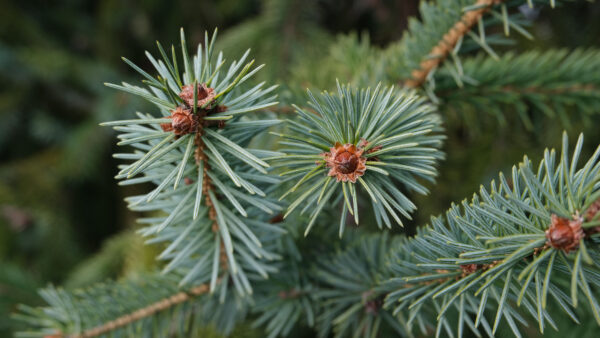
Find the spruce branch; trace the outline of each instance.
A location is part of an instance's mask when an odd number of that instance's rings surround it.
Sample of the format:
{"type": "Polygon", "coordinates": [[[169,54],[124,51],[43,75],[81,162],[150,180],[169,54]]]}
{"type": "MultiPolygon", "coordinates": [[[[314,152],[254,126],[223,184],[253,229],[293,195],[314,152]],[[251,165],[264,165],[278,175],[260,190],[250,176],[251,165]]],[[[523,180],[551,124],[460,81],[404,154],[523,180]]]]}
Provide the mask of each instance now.
{"type": "Polygon", "coordinates": [[[431,50],[428,55],[431,57],[420,63],[420,68],[416,69],[411,72],[411,78],[405,81],[405,86],[412,88],[421,86],[425,81],[431,71],[442,63],[456,46],[457,44],[473,26],[479,22],[484,14],[489,11],[492,6],[502,3],[505,0],[477,0],[473,6],[473,9],[466,12],[431,50]]]}
{"type": "Polygon", "coordinates": [[[508,53],[502,55],[498,61],[481,54],[477,56],[463,60],[464,83],[459,87],[450,70],[444,67],[436,73],[436,86],[435,95],[440,99],[440,110],[446,112],[456,112],[460,114],[478,115],[483,111],[488,112],[498,118],[501,123],[506,123],[505,111],[515,110],[526,126],[532,130],[536,117],[541,116],[558,119],[567,126],[572,119],[570,111],[577,111],[585,118],[600,111],[600,81],[596,75],[600,67],[600,52],[594,49],[569,51],[565,50],[531,51],[518,54],[508,53]]]}
{"type": "Polygon", "coordinates": [[[318,287],[316,294],[323,307],[317,320],[317,327],[320,337],[327,337],[332,330],[335,337],[346,337],[351,335],[355,337],[372,337],[398,335],[406,336],[407,332],[400,323],[404,320],[399,316],[393,315],[391,311],[383,308],[383,301],[385,294],[378,287],[381,282],[390,277],[384,275],[389,251],[396,245],[399,238],[391,238],[385,233],[368,235],[363,233],[347,248],[332,257],[320,260],[317,264],[318,269],[315,274],[318,287]]]}
{"type": "Polygon", "coordinates": [[[417,179],[432,181],[436,174],[435,164],[444,156],[439,150],[444,136],[436,134],[441,130],[439,118],[434,112],[434,107],[425,103],[424,99],[411,92],[399,91],[379,85],[374,89],[359,90],[338,84],[336,95],[325,92],[316,98],[309,90],[310,106],[315,113],[296,106],[299,120],[287,120],[290,133],[278,134],[285,140],[280,143],[285,146],[283,155],[270,158],[275,161],[275,167],[286,168],[279,174],[294,185],[281,197],[294,196],[283,218],[302,206],[302,214],[313,206],[305,233],[306,236],[326,205],[335,205],[341,200],[343,210],[339,230],[340,238],[344,232],[347,212],[351,214],[355,223],[359,224],[358,195],[359,189],[363,189],[370,198],[378,226],[391,228],[392,220],[402,225],[400,215],[410,219],[410,213],[416,207],[393,182],[403,185],[407,189],[423,194],[428,191],[417,179]]]}
{"type": "Polygon", "coordinates": [[[435,70],[449,57],[454,61],[453,65],[447,66],[452,68],[457,82],[461,83],[462,71],[460,57],[461,51],[467,51],[475,49],[482,49],[495,59],[499,58],[491,46],[506,44],[511,41],[507,38],[513,30],[529,39],[533,38],[524,27],[529,22],[519,13],[511,13],[509,9],[526,3],[530,6],[539,3],[547,3],[547,1],[461,0],[442,0],[435,2],[422,2],[420,7],[421,21],[415,19],[409,22],[409,27],[402,40],[388,47],[384,54],[384,58],[388,64],[388,78],[393,82],[399,81],[409,88],[418,88],[431,81],[431,87],[435,88],[433,76],[435,70]],[[486,28],[497,23],[503,23],[505,37],[494,34],[486,34],[486,28]],[[473,32],[476,25],[478,32],[473,32]]]}
{"type": "Polygon", "coordinates": [[[600,196],[600,146],[583,166],[578,167],[584,136],[579,138],[572,156],[569,156],[568,139],[564,134],[562,154],[547,150],[537,170],[526,156],[518,168],[514,166],[510,178],[500,174],[498,184],[492,182],[489,191],[483,187],[473,200],[451,208],[444,218],[432,218],[431,225],[420,229],[416,238],[407,240],[396,248],[395,256],[390,262],[390,274],[396,276],[384,284],[387,295],[384,306],[397,312],[408,311],[407,331],[417,325],[435,327],[438,335],[442,332],[453,335],[448,316],[457,314],[461,320],[455,328],[460,336],[466,327],[477,333],[480,325],[492,336],[504,318],[515,335],[520,336],[517,323],[527,324],[521,312],[537,321],[542,333],[547,325],[557,328],[546,306],[551,302],[577,322],[574,310],[582,300],[587,304],[600,325],[600,311],[596,291],[600,283],[597,261],[600,255],[597,227],[597,207],[600,196]],[[486,314],[493,314],[493,322],[487,322],[486,314]]]}
{"type": "Polygon", "coordinates": [[[276,120],[261,120],[251,113],[275,106],[274,86],[264,89],[264,82],[250,87],[243,86],[262,66],[252,69],[254,61],[246,62],[249,51],[225,68],[225,61],[221,52],[214,61],[213,54],[216,30],[211,39],[205,33],[205,45],[199,45],[196,56],[188,56],[185,36],[181,30],[182,67],[179,67],[175,49],[172,45],[172,58],[167,57],[162,45],[157,43],[162,59],[157,61],[151,54],[145,53],[159,74],[156,78],[125,59],[127,63],[144,77],[147,89],[126,84],[109,86],[141,96],[158,106],[162,114],[159,118],[149,114],[138,113],[138,119],[103,123],[121,132],[119,145],[133,147],[133,153],[116,154],[115,157],[134,162],[121,166],[117,179],[124,179],[118,184],[127,185],[152,181],[157,187],[146,194],[127,198],[131,210],[143,212],[159,212],[153,217],[141,218],[140,223],[147,225],[139,231],[153,243],[169,243],[159,258],[171,261],[164,268],[165,273],[177,270],[185,271],[181,284],[196,284],[208,282],[212,293],[217,289],[217,279],[232,279],[236,292],[245,294],[253,292],[249,280],[255,278],[255,273],[264,278],[274,269],[264,262],[278,258],[269,248],[276,239],[268,233],[274,228],[263,221],[259,211],[271,214],[282,209],[267,198],[265,192],[276,180],[267,176],[269,165],[262,158],[272,156],[273,152],[248,147],[251,138],[280,122],[276,120]]]}
{"type": "Polygon", "coordinates": [[[51,286],[40,291],[40,295],[47,301],[48,307],[32,308],[24,305],[20,306],[21,313],[14,315],[16,319],[29,323],[36,331],[18,333],[19,337],[46,337],[85,338],[111,334],[142,332],[151,332],[155,336],[166,336],[178,330],[190,330],[202,323],[195,319],[200,310],[192,300],[209,292],[209,286],[205,284],[183,289],[173,287],[178,283],[170,276],[162,276],[154,273],[129,280],[99,284],[86,289],[77,290],[73,292],[51,286]],[[189,320],[190,324],[187,328],[174,326],[169,322],[174,318],[189,320]]]}
{"type": "Polygon", "coordinates": [[[86,338],[99,336],[128,325],[134,322],[153,315],[158,312],[163,311],[178,304],[188,301],[192,298],[208,292],[209,286],[205,284],[192,288],[185,292],[180,292],[146,307],[140,309],[130,314],[128,314],[89,330],[84,331],[82,334],[72,335],[69,337],[78,338],[86,338]]]}
{"type": "Polygon", "coordinates": [[[318,302],[315,296],[315,288],[310,279],[310,270],[303,266],[295,259],[290,257],[280,262],[281,269],[267,280],[257,282],[256,301],[251,311],[257,314],[257,318],[253,322],[253,327],[264,326],[269,338],[288,336],[298,324],[304,322],[309,327],[315,327],[315,318],[318,313],[318,302]]]}

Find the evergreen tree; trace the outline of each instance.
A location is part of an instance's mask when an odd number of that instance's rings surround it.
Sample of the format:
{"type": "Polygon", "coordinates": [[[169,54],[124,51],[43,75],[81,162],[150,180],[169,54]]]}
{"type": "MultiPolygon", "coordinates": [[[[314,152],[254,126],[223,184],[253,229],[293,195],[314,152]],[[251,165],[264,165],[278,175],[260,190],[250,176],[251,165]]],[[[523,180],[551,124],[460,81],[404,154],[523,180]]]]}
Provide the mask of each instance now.
{"type": "MultiPolygon", "coordinates": [[[[472,196],[419,228],[413,236],[398,234],[426,195],[434,192],[439,163],[456,155],[442,150],[446,139],[443,116],[456,113],[474,128],[484,123],[489,112],[501,123],[520,123],[532,133],[544,119],[558,118],[568,128],[575,110],[583,121],[591,125],[600,106],[600,58],[597,50],[551,50],[522,53],[500,52],[516,32],[529,39],[527,9],[545,5],[545,1],[501,0],[439,0],[421,3],[419,19],[413,19],[401,40],[384,48],[371,46],[367,38],[349,34],[330,42],[324,57],[314,59],[297,57],[311,52],[301,46],[264,76],[247,50],[232,60],[217,50],[217,31],[208,34],[192,53],[182,29],[179,43],[168,49],[157,43],[158,56],[145,52],[153,70],[146,70],[123,58],[143,79],[141,84],[106,84],[112,88],[138,96],[155,106],[128,119],[101,123],[116,130],[125,152],[113,154],[122,163],[116,176],[119,185],[145,184],[153,189],[126,199],[129,209],[141,213],[138,235],[158,249],[156,270],[77,289],[50,286],[39,292],[47,304],[40,307],[22,305],[14,317],[28,326],[19,336],[72,337],[117,336],[204,336],[213,328],[225,336],[246,325],[263,329],[269,337],[293,335],[295,330],[308,327],[322,337],[434,336],[494,336],[504,328],[519,338],[527,326],[536,326],[542,334],[561,327],[563,317],[596,331],[600,322],[598,295],[600,284],[600,147],[588,154],[581,134],[572,148],[567,133],[554,138],[562,150],[544,150],[538,165],[527,157],[472,196]],[[290,80],[279,87],[266,83],[284,71],[290,80]]],[[[273,20],[281,12],[295,9],[269,1],[268,20],[257,20],[228,36],[224,44],[237,47],[245,40],[257,40],[265,27],[286,25],[285,20],[273,20]]],[[[320,34],[313,29],[300,32],[306,39],[320,34]]],[[[272,48],[257,41],[259,55],[272,48]]],[[[305,15],[314,9],[300,6],[305,15]]],[[[549,1],[551,8],[563,2],[549,1]]],[[[132,241],[129,232],[122,241],[132,241]]]]}

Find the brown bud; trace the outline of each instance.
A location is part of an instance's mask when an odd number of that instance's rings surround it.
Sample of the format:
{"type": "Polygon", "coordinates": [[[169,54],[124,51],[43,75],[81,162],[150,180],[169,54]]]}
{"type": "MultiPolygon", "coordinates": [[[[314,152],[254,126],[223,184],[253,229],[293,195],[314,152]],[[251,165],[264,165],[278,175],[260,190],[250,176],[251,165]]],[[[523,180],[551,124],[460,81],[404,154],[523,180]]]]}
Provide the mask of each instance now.
{"type": "Polygon", "coordinates": [[[165,131],[174,131],[175,134],[179,136],[191,133],[196,132],[199,124],[197,116],[192,113],[190,109],[187,109],[180,106],[173,110],[170,117],[172,120],[171,124],[161,124],[162,129],[165,131]]]}
{"type": "Polygon", "coordinates": [[[582,220],[580,217],[576,216],[571,220],[567,218],[562,218],[552,213],[550,227],[546,232],[547,244],[551,247],[562,250],[567,253],[578,248],[580,240],[585,236],[581,226],[582,220]]]}
{"type": "Polygon", "coordinates": [[[349,144],[341,145],[340,143],[336,143],[330,150],[332,152],[324,153],[325,161],[330,170],[328,174],[330,176],[336,177],[337,181],[342,181],[343,182],[350,181],[354,183],[358,177],[362,176],[366,170],[366,158],[362,156],[364,149],[358,149],[354,144],[349,144]]]}
{"type": "MultiPolygon", "coordinates": [[[[199,108],[209,103],[213,100],[215,96],[215,92],[213,88],[209,88],[204,84],[197,84],[197,90],[196,97],[197,101],[196,106],[199,108]]],[[[184,86],[183,86],[181,91],[179,95],[191,109],[194,105],[194,84],[189,84],[184,86]]]]}
{"type": "Polygon", "coordinates": [[[334,160],[337,168],[339,172],[343,174],[347,174],[351,173],[355,171],[358,165],[358,159],[355,154],[346,151],[337,154],[334,160]]]}

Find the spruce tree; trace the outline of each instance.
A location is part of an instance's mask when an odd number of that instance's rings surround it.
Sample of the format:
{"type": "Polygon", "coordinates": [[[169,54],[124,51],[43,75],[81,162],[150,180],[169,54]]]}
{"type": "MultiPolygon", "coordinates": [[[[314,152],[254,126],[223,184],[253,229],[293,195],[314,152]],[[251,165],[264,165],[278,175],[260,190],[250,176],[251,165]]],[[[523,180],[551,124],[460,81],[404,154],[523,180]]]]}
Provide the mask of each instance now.
{"type": "Polygon", "coordinates": [[[576,111],[590,124],[600,108],[600,53],[596,50],[554,50],[500,53],[515,33],[529,38],[526,8],[561,5],[563,1],[441,0],[420,3],[420,19],[413,19],[400,41],[381,49],[351,35],[339,38],[319,60],[302,60],[303,68],[291,74],[292,82],[279,87],[259,79],[263,65],[256,65],[249,49],[233,60],[217,50],[217,30],[207,34],[192,52],[182,28],[179,43],[166,49],[158,42],[156,55],[145,52],[154,69],[143,69],[124,57],[124,61],[139,73],[143,82],[106,85],[150,101],[155,107],[130,119],[101,123],[114,129],[124,152],[113,155],[122,162],[115,177],[119,185],[145,184],[149,191],[126,199],[129,208],[140,213],[138,236],[159,249],[155,272],[75,289],[50,286],[39,292],[48,305],[40,307],[22,305],[14,317],[29,327],[18,335],[25,337],[202,336],[208,326],[227,336],[242,324],[262,329],[270,337],[293,335],[294,331],[307,326],[320,337],[455,336],[496,336],[501,331],[521,338],[526,327],[535,327],[542,333],[559,328],[558,319],[565,316],[591,330],[599,330],[600,246],[600,147],[591,154],[584,153],[583,133],[571,147],[567,133],[555,137],[559,150],[547,149],[536,154],[537,164],[525,156],[522,161],[478,190],[471,198],[449,206],[444,215],[434,216],[413,235],[401,234],[423,194],[432,200],[439,164],[454,153],[444,154],[444,115],[456,113],[471,121],[474,115],[491,114],[502,124],[512,114],[532,134],[539,119],[573,120],[566,111],[576,111]],[[323,87],[305,91],[293,86],[304,79],[323,87]]]}

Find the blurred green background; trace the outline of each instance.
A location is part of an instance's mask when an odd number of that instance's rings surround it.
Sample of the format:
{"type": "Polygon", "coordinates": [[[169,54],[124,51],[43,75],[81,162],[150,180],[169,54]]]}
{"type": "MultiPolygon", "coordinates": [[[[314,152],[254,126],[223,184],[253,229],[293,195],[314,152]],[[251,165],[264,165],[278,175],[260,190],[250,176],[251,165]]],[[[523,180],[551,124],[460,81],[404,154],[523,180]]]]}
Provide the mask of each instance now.
{"type": "MultiPolygon", "coordinates": [[[[139,77],[119,59],[123,55],[146,69],[150,67],[144,55],[144,50],[155,51],[155,39],[165,43],[177,42],[180,26],[185,29],[190,43],[201,42],[205,30],[219,26],[220,47],[233,56],[250,47],[258,61],[267,65],[260,78],[283,85],[282,101],[291,99],[304,88],[336,81],[319,78],[319,58],[344,52],[342,34],[350,34],[381,48],[400,38],[409,16],[417,15],[417,0],[256,0],[144,1],[110,0],[16,1],[0,0],[0,337],[8,336],[14,327],[8,316],[17,303],[38,304],[36,288],[51,283],[76,287],[149,269],[153,264],[154,253],[135,234],[135,216],[126,210],[123,198],[147,187],[120,187],[114,179],[117,163],[110,155],[116,151],[114,135],[109,129],[99,127],[98,122],[130,116],[135,111],[153,110],[146,103],[103,86],[104,82],[137,82],[139,77]]],[[[474,125],[452,114],[445,116],[448,139],[445,149],[448,158],[441,166],[441,176],[428,197],[415,197],[419,210],[411,227],[427,222],[429,215],[441,213],[450,203],[470,196],[479,186],[520,160],[525,152],[538,160],[545,146],[559,146],[562,127],[557,120],[541,122],[539,130],[529,132],[507,111],[509,125],[498,128],[496,119],[484,116],[474,125]]],[[[516,49],[559,47],[600,47],[600,4],[580,1],[555,11],[542,10],[532,28],[536,41],[518,41],[516,49]]],[[[587,131],[587,151],[600,142],[597,123],[585,124],[575,116],[569,129],[573,138],[581,131],[587,131]]],[[[353,74],[348,74],[341,81],[350,81],[353,74]]]]}

